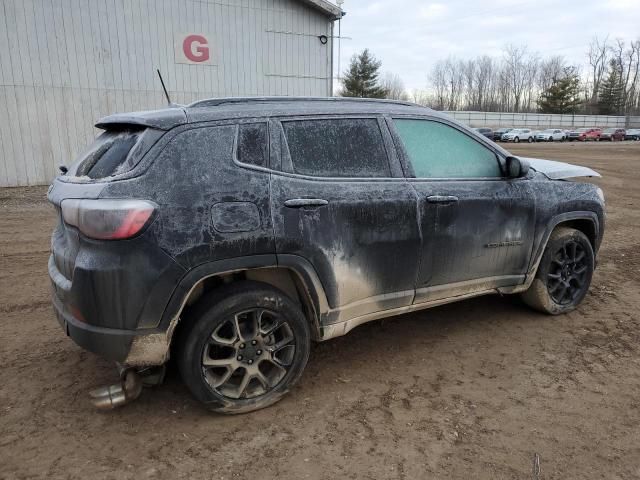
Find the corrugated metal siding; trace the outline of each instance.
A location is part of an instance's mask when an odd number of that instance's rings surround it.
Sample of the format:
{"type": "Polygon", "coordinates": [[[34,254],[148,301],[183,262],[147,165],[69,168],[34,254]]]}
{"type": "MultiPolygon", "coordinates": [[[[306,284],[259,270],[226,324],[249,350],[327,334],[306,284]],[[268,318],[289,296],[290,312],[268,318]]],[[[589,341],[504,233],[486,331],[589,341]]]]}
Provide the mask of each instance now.
{"type": "Polygon", "coordinates": [[[166,103],[154,69],[160,68],[174,102],[187,103],[203,98],[220,96],[299,95],[327,96],[331,94],[331,39],[323,47],[316,36],[330,34],[330,20],[316,10],[294,0],[0,0],[0,186],[46,184],[55,176],[58,165],[70,163],[97,134],[92,124],[102,116],[115,112],[160,108],[166,103]],[[184,33],[207,33],[216,66],[175,63],[175,36],[184,33]]]}

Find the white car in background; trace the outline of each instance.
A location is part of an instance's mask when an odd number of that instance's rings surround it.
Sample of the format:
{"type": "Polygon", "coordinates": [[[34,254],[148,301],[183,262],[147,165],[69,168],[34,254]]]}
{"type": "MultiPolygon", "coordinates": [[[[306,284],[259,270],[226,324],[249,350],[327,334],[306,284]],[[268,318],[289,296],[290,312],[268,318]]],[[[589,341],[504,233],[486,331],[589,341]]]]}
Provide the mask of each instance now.
{"type": "Polygon", "coordinates": [[[538,141],[550,141],[548,142],[557,141],[563,141],[566,139],[566,135],[564,131],[560,129],[547,129],[540,132],[536,135],[535,140],[538,141]]]}
{"type": "Polygon", "coordinates": [[[526,141],[530,143],[534,142],[534,132],[530,129],[513,129],[503,135],[501,140],[504,142],[511,142],[518,143],[522,141],[526,141]]]}

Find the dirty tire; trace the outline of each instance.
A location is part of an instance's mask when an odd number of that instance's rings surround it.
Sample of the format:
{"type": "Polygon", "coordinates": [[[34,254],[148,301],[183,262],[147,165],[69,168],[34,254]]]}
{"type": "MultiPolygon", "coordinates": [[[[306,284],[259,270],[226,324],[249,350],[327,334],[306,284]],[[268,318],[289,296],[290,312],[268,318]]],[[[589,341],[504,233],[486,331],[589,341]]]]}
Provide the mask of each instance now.
{"type": "Polygon", "coordinates": [[[194,396],[211,410],[219,413],[234,414],[244,413],[267,407],[281,399],[300,378],[308,360],[310,348],[310,326],[299,306],[283,292],[267,284],[249,280],[221,287],[199,302],[190,313],[178,339],[177,352],[177,364],[183,380],[194,396]],[[224,366],[208,366],[216,362],[226,362],[224,366]],[[250,378],[249,383],[244,383],[244,378],[250,378]],[[240,362],[241,353],[246,353],[240,362]],[[227,376],[226,381],[217,386],[227,376]],[[256,326],[252,331],[251,324],[256,326]]]}
{"type": "Polygon", "coordinates": [[[542,257],[535,277],[530,287],[521,296],[525,303],[531,307],[542,312],[554,315],[566,313],[575,309],[584,298],[589,288],[594,268],[594,255],[592,246],[587,237],[580,231],[565,227],[559,227],[552,232],[542,257]],[[562,293],[566,282],[570,285],[567,289],[567,293],[562,293]],[[556,280],[556,276],[563,277],[556,280]],[[568,281],[564,280],[565,274],[568,281]],[[562,294],[562,299],[557,298],[562,294]]]}

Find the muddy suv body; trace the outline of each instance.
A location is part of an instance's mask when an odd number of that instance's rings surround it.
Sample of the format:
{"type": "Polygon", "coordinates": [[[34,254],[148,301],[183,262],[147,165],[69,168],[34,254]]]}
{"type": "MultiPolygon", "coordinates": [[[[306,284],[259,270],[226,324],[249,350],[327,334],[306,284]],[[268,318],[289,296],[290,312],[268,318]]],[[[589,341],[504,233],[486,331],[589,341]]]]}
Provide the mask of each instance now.
{"type": "Polygon", "coordinates": [[[61,326],[80,346],[132,369],[165,364],[172,351],[193,394],[217,411],[243,412],[274,403],[300,375],[308,356],[310,340],[326,340],[344,334],[364,322],[484,294],[525,292],[525,301],[541,310],[557,314],[575,307],[586,293],[604,228],[603,193],[593,184],[564,181],[568,177],[598,175],[587,168],[552,161],[516,158],[486,138],[446,116],[420,106],[395,102],[324,99],[212,99],[184,107],[109,116],[96,125],[106,131],[85,154],[52,184],[48,196],[60,219],[53,235],[49,267],[55,309],[61,326]],[[558,231],[573,235],[574,271],[581,257],[587,271],[579,286],[564,273],[544,264],[545,279],[539,274],[550,241],[556,249],[558,231]],[[565,282],[551,292],[554,276],[565,282]]]}

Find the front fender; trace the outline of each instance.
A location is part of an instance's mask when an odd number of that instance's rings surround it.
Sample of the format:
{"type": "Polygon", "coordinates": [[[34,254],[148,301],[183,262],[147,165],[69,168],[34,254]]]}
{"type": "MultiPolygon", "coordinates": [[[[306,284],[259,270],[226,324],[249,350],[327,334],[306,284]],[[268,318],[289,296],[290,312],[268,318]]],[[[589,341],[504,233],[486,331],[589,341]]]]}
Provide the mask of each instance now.
{"type": "Polygon", "coordinates": [[[552,232],[559,225],[574,220],[586,220],[591,222],[593,226],[595,234],[594,254],[598,250],[601,239],[601,234],[600,221],[597,214],[591,211],[573,211],[555,215],[548,224],[543,234],[535,253],[532,257],[529,267],[529,274],[535,275],[538,266],[552,232]]]}

